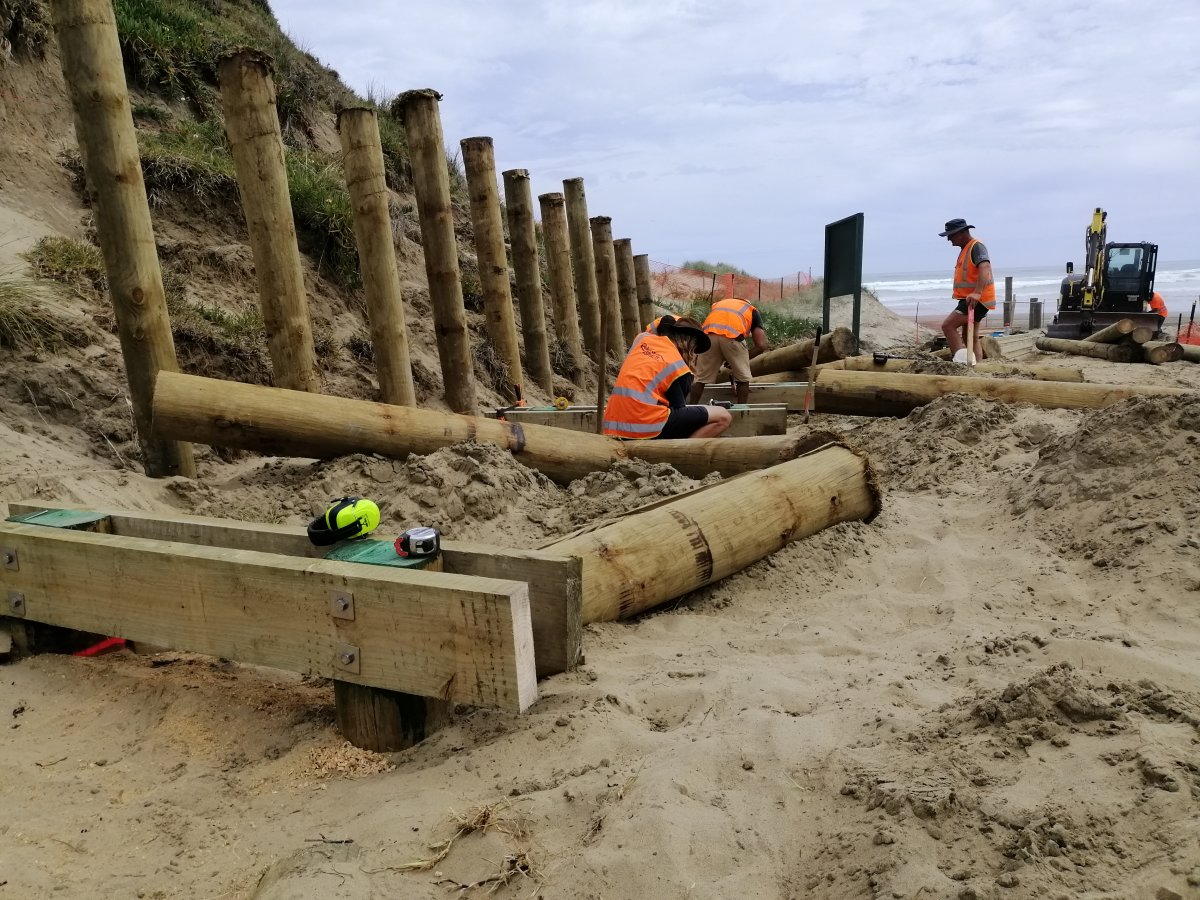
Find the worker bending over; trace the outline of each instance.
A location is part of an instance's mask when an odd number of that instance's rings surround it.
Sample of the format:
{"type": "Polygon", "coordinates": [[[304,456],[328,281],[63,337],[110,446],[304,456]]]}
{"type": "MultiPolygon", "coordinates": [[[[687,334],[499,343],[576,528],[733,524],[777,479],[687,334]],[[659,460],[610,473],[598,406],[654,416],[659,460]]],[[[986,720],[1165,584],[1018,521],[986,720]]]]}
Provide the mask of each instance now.
{"type": "Polygon", "coordinates": [[[1162,330],[1168,317],[1168,311],[1164,299],[1156,290],[1152,295],[1149,305],[1150,311],[1156,313],[1159,318],[1159,330],[1162,330]]]}
{"type": "Polygon", "coordinates": [[[732,421],[730,410],[717,406],[687,405],[688,390],[692,384],[697,354],[709,350],[710,340],[696,320],[666,315],[657,321],[657,334],[642,332],[635,339],[623,363],[604,411],[603,430],[607,436],[629,439],[668,439],[717,437],[728,429],[732,421]]]}
{"type": "Polygon", "coordinates": [[[962,217],[945,222],[945,230],[938,234],[960,249],[954,270],[952,298],[957,301],[956,307],[943,322],[942,329],[952,356],[965,347],[968,318],[968,311],[973,308],[974,320],[974,347],[970,349],[976,361],[983,359],[980,323],[995,306],[995,288],[991,261],[985,244],[970,235],[971,226],[962,217]]]}
{"type": "Polygon", "coordinates": [[[714,302],[702,328],[711,341],[711,347],[699,357],[696,378],[689,399],[693,404],[699,400],[705,386],[718,380],[722,362],[727,364],[734,378],[737,404],[746,404],[749,399],[749,389],[752,378],[748,361],[765,351],[767,342],[765,332],[759,311],[747,301],[735,297],[714,302]],[[755,345],[748,349],[744,340],[751,335],[755,345]]]}

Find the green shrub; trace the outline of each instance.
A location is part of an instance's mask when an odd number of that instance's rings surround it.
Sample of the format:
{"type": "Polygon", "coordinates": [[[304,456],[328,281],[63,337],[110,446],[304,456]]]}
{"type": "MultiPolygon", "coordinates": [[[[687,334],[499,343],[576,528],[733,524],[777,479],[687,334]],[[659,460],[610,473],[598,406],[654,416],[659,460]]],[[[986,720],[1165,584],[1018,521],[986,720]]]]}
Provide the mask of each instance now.
{"type": "Polygon", "coordinates": [[[158,130],[143,130],[139,132],[139,145],[145,182],[152,201],[160,204],[170,192],[190,193],[205,206],[220,202],[237,201],[236,169],[220,121],[192,122],[177,128],[158,130]]]}
{"type": "Polygon", "coordinates": [[[167,124],[172,116],[169,110],[153,102],[135,101],[132,105],[132,112],[134,119],[159,124],[167,124]]]}
{"type": "Polygon", "coordinates": [[[753,277],[743,269],[724,262],[711,263],[704,260],[687,260],[680,264],[680,268],[688,270],[714,273],[719,275],[732,273],[738,276],[753,277]]]}
{"type": "Polygon", "coordinates": [[[340,162],[334,155],[316,152],[289,151],[287,155],[288,176],[293,213],[298,231],[303,230],[317,244],[311,251],[317,259],[318,271],[347,286],[356,286],[360,281],[356,243],[353,231],[353,213],[340,162]]]}
{"type": "Polygon", "coordinates": [[[51,30],[51,26],[47,8],[42,0],[0,0],[0,68],[6,61],[10,52],[12,56],[39,59],[44,57],[51,30]]]}

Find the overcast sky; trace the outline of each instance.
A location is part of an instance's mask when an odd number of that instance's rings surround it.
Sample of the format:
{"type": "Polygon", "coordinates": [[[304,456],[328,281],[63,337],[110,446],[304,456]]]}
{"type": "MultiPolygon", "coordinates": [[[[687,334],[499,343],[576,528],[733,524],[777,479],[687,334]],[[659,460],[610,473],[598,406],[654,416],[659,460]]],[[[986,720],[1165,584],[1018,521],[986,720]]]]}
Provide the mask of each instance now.
{"type": "Polygon", "coordinates": [[[438,89],[448,150],[473,134],[494,137],[498,168],[529,168],[535,194],[561,190],[562,178],[583,176],[591,215],[611,215],[616,237],[631,237],[636,252],[664,262],[720,258],[765,277],[822,267],[824,224],[857,212],[865,213],[865,273],[905,272],[949,267],[955,252],[936,234],[948,217],[967,216],[998,266],[1055,265],[1080,259],[1083,233],[1095,205],[1109,210],[1109,240],[1158,242],[1162,260],[1200,259],[1200,72],[1198,0],[1157,0],[1153,5],[1114,0],[915,0],[886,2],[755,0],[356,0],[335,5],[323,0],[272,0],[282,27],[362,94],[369,84],[390,94],[421,86],[438,89]]]}

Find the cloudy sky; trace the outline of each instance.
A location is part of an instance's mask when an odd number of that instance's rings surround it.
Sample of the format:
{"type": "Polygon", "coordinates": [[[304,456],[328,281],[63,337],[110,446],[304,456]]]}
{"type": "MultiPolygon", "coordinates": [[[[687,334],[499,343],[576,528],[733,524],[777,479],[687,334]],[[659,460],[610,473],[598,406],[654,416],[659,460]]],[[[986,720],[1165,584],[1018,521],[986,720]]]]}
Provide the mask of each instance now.
{"type": "Polygon", "coordinates": [[[1162,260],[1200,259],[1200,72],[1198,0],[1158,0],[1153,5],[1116,0],[914,0],[900,1],[795,0],[357,0],[333,6],[324,0],[272,0],[280,25],[361,93],[370,85],[389,94],[420,86],[438,89],[448,150],[469,135],[493,136],[499,168],[529,168],[535,194],[560,189],[563,178],[583,176],[591,215],[612,215],[615,236],[633,238],[635,251],[670,264],[694,257],[732,262],[765,278],[822,266],[825,223],[860,211],[866,214],[864,269],[869,274],[939,269],[951,264],[954,252],[937,234],[946,218],[967,216],[988,244],[999,268],[1079,261],[1083,231],[1095,205],[1109,210],[1109,240],[1157,241],[1162,260]]]}

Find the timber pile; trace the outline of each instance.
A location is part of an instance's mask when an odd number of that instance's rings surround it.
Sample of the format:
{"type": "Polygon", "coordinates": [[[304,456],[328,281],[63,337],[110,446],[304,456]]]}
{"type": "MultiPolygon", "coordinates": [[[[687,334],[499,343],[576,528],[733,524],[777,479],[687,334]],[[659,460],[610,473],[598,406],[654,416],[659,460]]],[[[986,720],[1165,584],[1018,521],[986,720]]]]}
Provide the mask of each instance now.
{"type": "Polygon", "coordinates": [[[619,442],[599,435],[575,433],[547,426],[530,425],[239,383],[165,371],[157,382],[154,398],[154,430],[159,435],[189,434],[197,442],[277,454],[326,459],[356,453],[374,453],[397,458],[429,453],[470,439],[504,448],[525,464],[564,484],[629,457],[670,464],[683,473],[697,479],[716,471],[728,476],[771,466],[794,458],[824,441],[813,435],[786,435],[725,439],[648,440],[619,442]]]}
{"type": "MultiPolygon", "coordinates": [[[[1186,358],[1182,346],[1172,342],[1139,341],[1134,335],[1149,329],[1137,328],[1124,336],[1125,340],[1119,343],[1101,342],[1094,340],[1096,336],[1080,341],[1039,337],[1035,345],[1040,351],[1075,354],[1120,363],[1147,363],[1157,365],[1186,358]]],[[[1103,334],[1126,324],[1133,325],[1129,320],[1122,320],[1096,334],[1103,334]]]]}
{"type": "Polygon", "coordinates": [[[1144,344],[1151,340],[1154,330],[1145,326],[1137,326],[1133,320],[1122,319],[1082,339],[1086,342],[1107,344],[1126,343],[1144,344]]]}
{"type": "MultiPolygon", "coordinates": [[[[813,349],[813,341],[810,339],[761,354],[750,361],[751,374],[755,377],[805,369],[812,363],[813,349]]],[[[857,343],[851,330],[840,326],[821,338],[817,359],[818,363],[829,362],[856,354],[858,350],[857,343]]]]}
{"type": "Polygon", "coordinates": [[[806,456],[684,495],[590,531],[571,536],[542,548],[562,555],[578,557],[583,561],[583,619],[585,623],[626,618],[729,576],[795,541],[842,521],[873,519],[880,509],[880,496],[868,460],[840,445],[829,445],[806,456]]]}
{"type": "Polygon", "coordinates": [[[1142,349],[1145,355],[1145,362],[1156,365],[1182,360],[1184,356],[1184,349],[1182,345],[1172,342],[1151,342],[1142,343],[1142,349]]]}
{"type": "MultiPolygon", "coordinates": [[[[988,362],[984,361],[970,368],[973,373],[1023,377],[1046,381],[1056,381],[1081,383],[1085,380],[1080,369],[1053,366],[1024,366],[999,362],[988,362]]],[[[855,356],[818,366],[818,370],[829,369],[837,369],[853,371],[897,372],[908,372],[913,364],[923,361],[898,358],[889,358],[881,362],[876,362],[872,356],[855,356]]]]}
{"type": "Polygon", "coordinates": [[[1085,409],[1106,407],[1136,396],[1173,396],[1190,393],[1183,389],[1150,387],[1135,385],[1110,385],[983,378],[964,376],[944,376],[828,370],[820,370],[815,389],[817,411],[837,411],[854,410],[856,415],[891,416],[900,417],[947,394],[962,393],[1010,403],[1026,402],[1045,408],[1085,409]]]}

